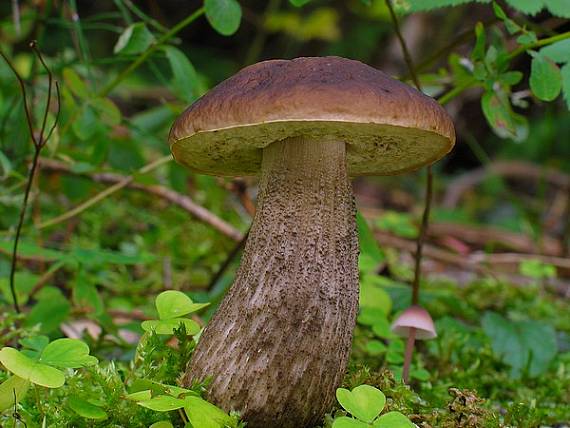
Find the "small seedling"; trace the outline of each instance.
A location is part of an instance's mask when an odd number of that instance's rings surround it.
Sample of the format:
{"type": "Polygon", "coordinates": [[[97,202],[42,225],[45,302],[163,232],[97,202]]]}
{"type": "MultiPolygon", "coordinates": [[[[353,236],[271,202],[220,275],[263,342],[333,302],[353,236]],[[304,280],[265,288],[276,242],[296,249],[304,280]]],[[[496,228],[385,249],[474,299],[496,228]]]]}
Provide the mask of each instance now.
{"type": "MultiPolygon", "coordinates": [[[[167,412],[177,410],[183,410],[186,418],[194,427],[222,428],[227,427],[238,428],[238,420],[237,416],[229,415],[219,408],[203,399],[194,391],[176,386],[170,385],[166,385],[155,382],[150,382],[148,386],[151,388],[132,393],[126,396],[127,399],[137,402],[137,404],[148,409],[160,412],[167,412]]],[[[168,422],[161,422],[164,427],[168,427],[168,422]]]]}
{"type": "Polygon", "coordinates": [[[89,346],[78,339],[59,339],[49,343],[49,339],[44,336],[37,336],[32,338],[23,339],[20,343],[26,348],[20,351],[11,347],[5,347],[0,350],[0,363],[14,375],[0,385],[0,411],[4,410],[23,398],[31,384],[52,388],[60,388],[65,382],[65,373],[60,369],[85,367],[97,364],[97,359],[89,354],[89,346]]]}
{"type": "Polygon", "coordinates": [[[181,292],[173,290],[168,290],[158,295],[155,302],[159,318],[158,320],[147,320],[142,323],[142,329],[149,333],[153,331],[159,334],[166,335],[170,335],[174,334],[174,330],[180,326],[180,324],[184,324],[186,331],[189,335],[195,335],[199,333],[200,327],[198,323],[188,318],[184,318],[183,316],[201,309],[209,305],[209,303],[195,303],[185,294],[181,292]]]}
{"type": "Polygon", "coordinates": [[[333,428],[364,428],[368,427],[381,428],[413,428],[414,424],[405,416],[401,412],[393,411],[380,415],[386,404],[386,397],[381,391],[374,387],[369,385],[361,385],[356,387],[351,391],[344,388],[337,388],[336,395],[338,401],[345,410],[354,417],[341,416],[334,419],[333,428]]]}

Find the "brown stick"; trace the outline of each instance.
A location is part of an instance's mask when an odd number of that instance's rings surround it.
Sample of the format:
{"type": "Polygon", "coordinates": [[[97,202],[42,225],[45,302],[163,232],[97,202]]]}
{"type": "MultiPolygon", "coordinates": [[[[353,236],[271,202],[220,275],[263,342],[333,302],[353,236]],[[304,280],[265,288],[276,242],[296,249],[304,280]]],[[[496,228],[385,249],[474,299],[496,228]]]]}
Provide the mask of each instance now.
{"type": "MultiPolygon", "coordinates": [[[[211,226],[226,236],[236,241],[240,241],[244,235],[241,232],[211,212],[194,202],[189,198],[163,186],[157,185],[144,185],[134,182],[129,182],[126,187],[145,192],[159,197],[178,206],[186,211],[199,220],[211,226]]],[[[113,173],[103,173],[83,174],[74,172],[66,163],[51,159],[44,158],[40,158],[40,162],[43,171],[57,172],[67,174],[79,175],[100,183],[112,184],[122,182],[126,177],[113,173]]]]}
{"type": "Polygon", "coordinates": [[[464,174],[454,181],[449,185],[442,204],[446,208],[453,208],[457,206],[463,194],[467,191],[483,181],[491,174],[518,178],[524,180],[544,180],[553,185],[565,189],[570,188],[570,175],[551,168],[542,168],[531,163],[516,161],[505,161],[501,162],[494,162],[484,167],[478,168],[464,174]]]}

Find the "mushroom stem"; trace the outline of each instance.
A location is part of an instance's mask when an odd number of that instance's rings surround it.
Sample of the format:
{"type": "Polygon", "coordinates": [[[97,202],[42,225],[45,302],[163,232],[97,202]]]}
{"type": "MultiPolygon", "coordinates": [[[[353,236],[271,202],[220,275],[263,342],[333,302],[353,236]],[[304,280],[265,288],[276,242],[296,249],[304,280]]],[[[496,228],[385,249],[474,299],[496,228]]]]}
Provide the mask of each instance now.
{"type": "Polygon", "coordinates": [[[404,364],[403,368],[402,377],[403,382],[407,384],[409,381],[409,374],[413,353],[416,335],[416,328],[410,326],[409,333],[406,343],[404,359],[404,364]]]}
{"type": "Polygon", "coordinates": [[[336,389],[342,381],[349,355],[358,304],[358,242],[355,223],[355,205],[347,172],[345,143],[333,140],[320,141],[308,138],[291,138],[271,144],[263,150],[262,170],[257,210],[235,281],[223,300],[218,310],[202,334],[184,379],[184,384],[214,376],[207,395],[209,399],[226,410],[239,410],[250,428],[263,427],[306,427],[316,425],[333,403],[336,389]]]}

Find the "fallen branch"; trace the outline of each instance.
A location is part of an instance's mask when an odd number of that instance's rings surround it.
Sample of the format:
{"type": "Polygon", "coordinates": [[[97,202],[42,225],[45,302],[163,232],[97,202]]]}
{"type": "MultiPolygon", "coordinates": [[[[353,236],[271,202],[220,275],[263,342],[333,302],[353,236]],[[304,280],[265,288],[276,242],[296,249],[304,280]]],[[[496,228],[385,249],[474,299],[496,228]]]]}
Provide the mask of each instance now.
{"type": "Polygon", "coordinates": [[[561,255],[561,246],[559,241],[552,237],[547,236],[543,237],[540,247],[529,235],[506,231],[495,227],[483,226],[479,226],[451,223],[433,223],[429,225],[428,234],[431,238],[438,239],[447,236],[451,236],[464,242],[481,248],[493,244],[497,248],[524,253],[537,253],[539,247],[542,254],[553,256],[561,255]]]}
{"type": "Polygon", "coordinates": [[[226,236],[238,242],[243,238],[243,234],[232,226],[211,212],[194,202],[189,198],[163,186],[157,185],[144,185],[134,182],[132,176],[124,176],[112,173],[96,173],[90,174],[74,172],[68,164],[56,160],[44,158],[40,158],[40,163],[43,171],[49,171],[82,176],[90,179],[96,182],[115,185],[124,184],[120,187],[126,187],[157,196],[180,207],[197,219],[211,226],[226,236]]]}
{"type": "Polygon", "coordinates": [[[486,179],[490,175],[494,174],[507,177],[512,177],[521,180],[531,180],[535,181],[544,180],[550,184],[565,189],[570,189],[570,175],[551,168],[543,168],[530,163],[517,161],[492,162],[487,166],[478,168],[464,174],[452,182],[448,187],[442,203],[443,207],[451,209],[457,207],[463,194],[470,189],[475,187],[486,179]]]}
{"type": "MultiPolygon", "coordinates": [[[[518,285],[535,281],[521,275],[513,275],[513,272],[518,272],[518,267],[521,262],[533,259],[556,266],[560,271],[568,271],[570,267],[570,259],[532,254],[502,253],[485,254],[481,253],[475,253],[469,256],[459,255],[427,243],[424,248],[424,258],[442,263],[447,266],[456,266],[462,270],[478,274],[499,277],[505,276],[512,283],[518,285]]],[[[414,241],[396,236],[382,231],[375,231],[374,234],[381,247],[388,247],[414,255],[416,246],[414,241]]],[[[554,289],[558,294],[565,297],[570,296],[570,286],[567,281],[556,279],[550,279],[545,282],[554,289]]]]}

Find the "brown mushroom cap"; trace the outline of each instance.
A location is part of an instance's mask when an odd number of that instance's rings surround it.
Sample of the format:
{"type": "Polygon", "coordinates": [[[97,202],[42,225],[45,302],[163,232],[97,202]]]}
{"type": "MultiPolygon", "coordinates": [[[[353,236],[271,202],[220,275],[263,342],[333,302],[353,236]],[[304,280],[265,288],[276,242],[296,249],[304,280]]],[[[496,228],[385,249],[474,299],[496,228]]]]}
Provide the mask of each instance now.
{"type": "Polygon", "coordinates": [[[371,67],[357,61],[336,57],[309,57],[290,60],[270,60],[247,67],[218,85],[188,108],[175,122],[170,132],[169,142],[176,161],[205,174],[232,176],[256,175],[260,170],[263,148],[275,141],[302,136],[313,138],[343,140],[347,145],[347,161],[350,175],[392,175],[416,169],[436,161],[450,151],[455,141],[454,129],[450,117],[435,100],[371,67]]]}

